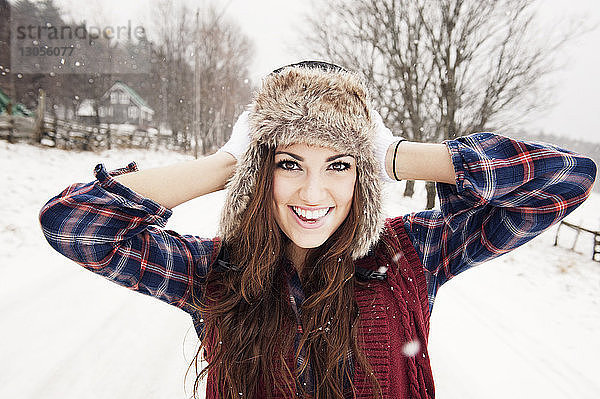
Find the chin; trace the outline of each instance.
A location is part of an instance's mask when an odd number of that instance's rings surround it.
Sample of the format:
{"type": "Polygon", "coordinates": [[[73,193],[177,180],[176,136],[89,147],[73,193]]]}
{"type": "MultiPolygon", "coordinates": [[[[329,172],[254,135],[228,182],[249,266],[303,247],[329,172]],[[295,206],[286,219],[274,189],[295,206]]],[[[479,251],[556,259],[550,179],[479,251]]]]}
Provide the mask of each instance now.
{"type": "Polygon", "coordinates": [[[301,248],[307,249],[316,248],[320,246],[325,243],[325,242],[329,237],[328,235],[327,237],[323,237],[311,239],[307,237],[302,237],[299,239],[291,239],[292,242],[297,246],[301,248]]]}

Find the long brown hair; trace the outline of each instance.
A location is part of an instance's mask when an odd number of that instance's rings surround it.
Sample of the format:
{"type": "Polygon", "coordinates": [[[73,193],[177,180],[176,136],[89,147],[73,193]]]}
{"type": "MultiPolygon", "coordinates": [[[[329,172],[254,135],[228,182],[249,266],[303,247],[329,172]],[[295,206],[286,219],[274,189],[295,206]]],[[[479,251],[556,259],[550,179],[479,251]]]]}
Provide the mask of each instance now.
{"type": "Polygon", "coordinates": [[[203,282],[201,292],[194,296],[194,306],[202,315],[206,334],[190,367],[196,364],[195,398],[201,378],[209,374],[220,398],[254,398],[260,386],[264,386],[268,396],[277,391],[285,397],[293,397],[304,388],[297,383],[297,376],[305,372],[307,361],[300,370],[296,366],[300,349],[304,349],[314,377],[313,395],[303,392],[305,396],[317,399],[340,399],[344,397],[343,380],[349,381],[353,392],[350,371],[351,354],[356,367],[365,371],[374,389],[374,397],[381,397],[381,389],[366,358],[359,348],[358,321],[358,306],[354,297],[354,263],[350,255],[363,199],[358,183],[355,186],[351,208],[346,219],[324,244],[307,252],[301,278],[306,297],[301,312],[303,330],[297,352],[293,354],[293,344],[296,333],[296,318],[291,308],[283,270],[286,244],[290,242],[274,220],[273,199],[274,148],[262,146],[260,150],[263,163],[257,174],[256,189],[250,200],[238,229],[229,241],[223,244],[228,249],[231,263],[240,266],[237,270],[218,271],[213,267],[203,282]],[[203,352],[209,364],[198,373],[198,359],[203,352]]]}

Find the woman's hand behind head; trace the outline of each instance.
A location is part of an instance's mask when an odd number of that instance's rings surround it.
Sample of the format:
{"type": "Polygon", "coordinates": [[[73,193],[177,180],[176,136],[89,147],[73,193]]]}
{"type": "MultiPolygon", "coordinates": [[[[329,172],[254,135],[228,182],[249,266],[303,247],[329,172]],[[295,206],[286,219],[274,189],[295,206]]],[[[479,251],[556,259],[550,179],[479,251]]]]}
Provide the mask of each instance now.
{"type": "Polygon", "coordinates": [[[233,127],[231,136],[229,140],[219,151],[224,151],[234,156],[238,162],[244,154],[250,143],[250,131],[248,121],[249,111],[246,111],[241,114],[233,127]]]}
{"type": "Polygon", "coordinates": [[[392,134],[391,130],[386,127],[380,115],[375,109],[371,111],[372,120],[376,127],[375,150],[375,154],[379,162],[380,168],[380,178],[386,182],[395,182],[396,180],[392,179],[388,173],[386,167],[386,156],[389,146],[403,138],[401,137],[397,137],[392,134]]]}

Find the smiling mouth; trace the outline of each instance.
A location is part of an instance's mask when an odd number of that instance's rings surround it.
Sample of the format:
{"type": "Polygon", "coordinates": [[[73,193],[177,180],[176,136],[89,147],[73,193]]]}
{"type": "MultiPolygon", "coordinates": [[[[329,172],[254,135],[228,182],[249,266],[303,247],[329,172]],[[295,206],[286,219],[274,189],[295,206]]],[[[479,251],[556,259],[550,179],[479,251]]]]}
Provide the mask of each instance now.
{"type": "Polygon", "coordinates": [[[290,206],[290,208],[295,215],[301,220],[305,222],[311,223],[315,223],[320,220],[327,216],[331,211],[334,208],[332,207],[327,208],[326,212],[323,213],[324,208],[318,211],[306,212],[304,217],[298,207],[290,206]]]}

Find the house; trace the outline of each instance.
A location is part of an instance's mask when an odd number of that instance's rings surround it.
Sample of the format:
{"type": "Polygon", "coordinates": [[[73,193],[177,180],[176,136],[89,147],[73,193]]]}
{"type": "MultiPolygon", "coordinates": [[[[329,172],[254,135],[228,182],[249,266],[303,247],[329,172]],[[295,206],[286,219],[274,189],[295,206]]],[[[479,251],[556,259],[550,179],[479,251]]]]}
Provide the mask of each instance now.
{"type": "MultiPolygon", "coordinates": [[[[15,115],[23,116],[27,117],[34,116],[34,113],[22,104],[20,103],[15,104],[17,105],[13,104],[12,109],[12,114],[15,115]]],[[[11,101],[10,97],[0,88],[0,114],[7,114],[7,109],[8,105],[11,101]]]]}
{"type": "MultiPolygon", "coordinates": [[[[98,114],[100,123],[123,125],[130,125],[145,129],[152,126],[154,112],[142,97],[126,84],[120,81],[116,81],[110,89],[105,92],[98,102],[98,114]]],[[[77,110],[77,115],[80,120],[96,120],[95,101],[91,99],[87,99],[82,101],[77,110]]]]}

